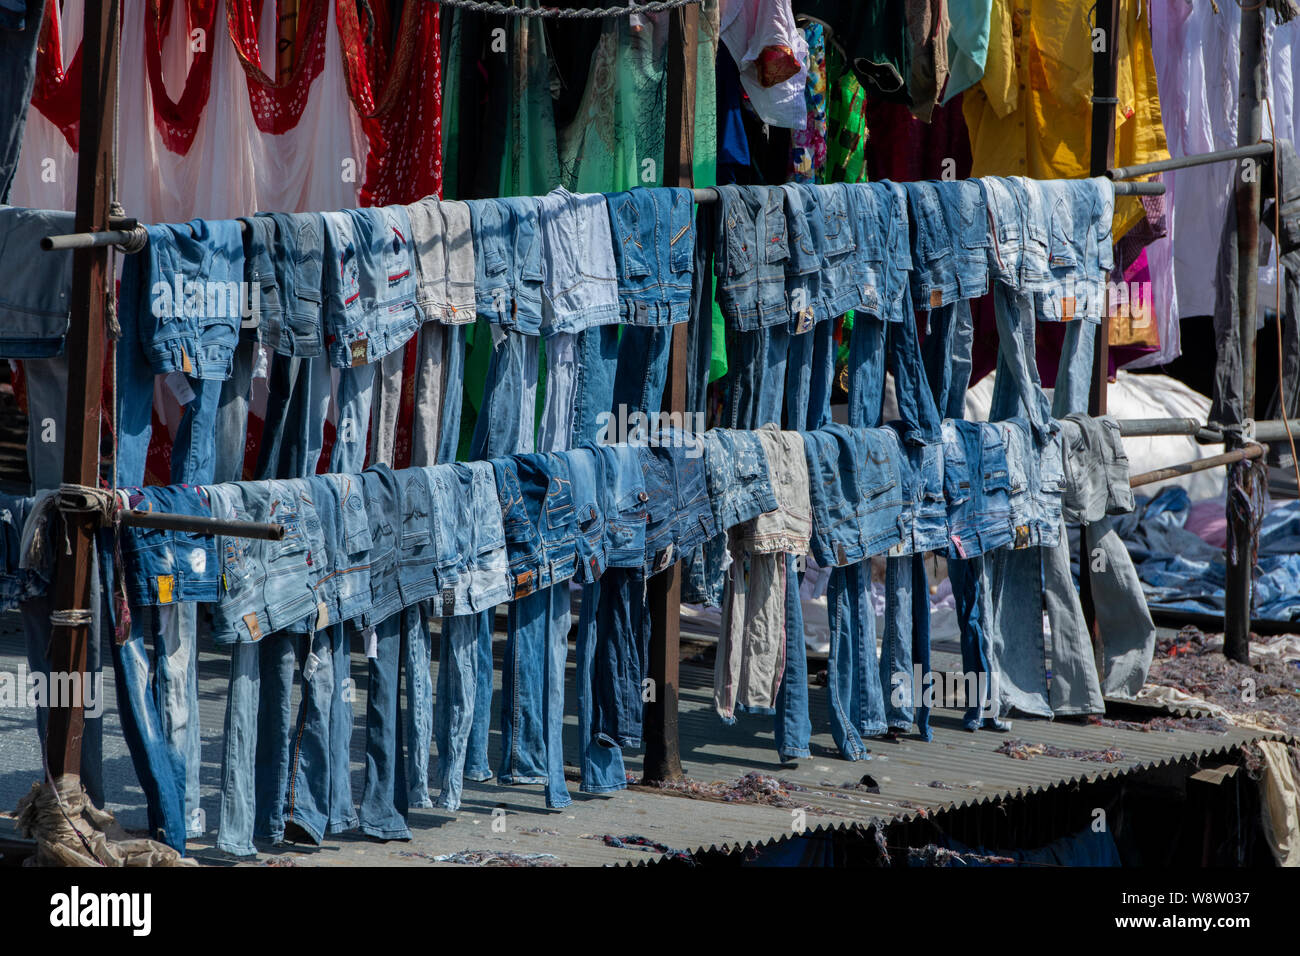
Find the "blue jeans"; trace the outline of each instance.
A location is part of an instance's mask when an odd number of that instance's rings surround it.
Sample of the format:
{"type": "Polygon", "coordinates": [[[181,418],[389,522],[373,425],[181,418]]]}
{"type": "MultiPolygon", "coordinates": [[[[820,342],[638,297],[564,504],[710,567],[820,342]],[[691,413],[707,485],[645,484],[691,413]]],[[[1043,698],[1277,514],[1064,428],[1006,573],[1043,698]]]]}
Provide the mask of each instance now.
{"type": "Polygon", "coordinates": [[[402,657],[405,617],[400,611],[389,616],[375,627],[375,656],[370,658],[367,706],[366,773],[359,815],[359,829],[365,834],[380,839],[411,839],[407,825],[408,794],[405,763],[402,757],[403,735],[399,704],[399,673],[402,657]]]}
{"type": "Polygon", "coordinates": [[[580,789],[586,793],[605,793],[627,788],[626,772],[621,749],[610,741],[596,738],[595,731],[596,661],[601,638],[600,619],[601,595],[605,580],[616,571],[611,568],[602,579],[584,586],[577,634],[577,673],[578,723],[581,777],[580,789]]]}

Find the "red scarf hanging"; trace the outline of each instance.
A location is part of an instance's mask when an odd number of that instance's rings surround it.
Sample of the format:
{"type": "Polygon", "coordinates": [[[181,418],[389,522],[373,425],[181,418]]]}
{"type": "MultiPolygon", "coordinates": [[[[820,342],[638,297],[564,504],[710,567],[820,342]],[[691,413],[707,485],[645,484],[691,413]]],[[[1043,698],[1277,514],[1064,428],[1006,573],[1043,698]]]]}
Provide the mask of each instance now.
{"type": "Polygon", "coordinates": [[[249,98],[256,125],[263,133],[280,134],[292,129],[297,125],[306,106],[311,85],[324,67],[328,0],[309,0],[305,9],[299,12],[294,47],[298,53],[292,74],[282,83],[275,82],[263,71],[258,40],[258,27],[263,5],[262,0],[227,0],[227,29],[248,80],[249,98]]]}
{"type": "Polygon", "coordinates": [[[186,154],[191,146],[210,91],[213,57],[217,38],[214,33],[218,0],[184,0],[186,40],[195,28],[203,31],[203,49],[194,53],[179,100],[173,101],[168,95],[162,76],[162,42],[168,31],[174,0],[149,0],[146,18],[145,53],[146,69],[151,90],[155,123],[164,144],[169,150],[180,155],[186,154]]]}
{"type": "MultiPolygon", "coordinates": [[[[440,195],[442,174],[439,4],[426,2],[404,4],[398,44],[391,58],[377,39],[369,43],[358,19],[356,3],[351,0],[335,0],[348,94],[361,119],[369,142],[366,172],[360,196],[361,205],[382,205],[413,202],[428,195],[440,195]]],[[[374,39],[388,35],[389,4],[374,0],[371,5],[376,17],[370,34],[374,39]]]]}
{"type": "Polygon", "coordinates": [[[72,151],[78,150],[82,63],[82,50],[80,44],[65,71],[62,49],[59,6],[56,0],[47,0],[45,12],[38,41],[32,104],[37,110],[59,128],[72,151]]]}

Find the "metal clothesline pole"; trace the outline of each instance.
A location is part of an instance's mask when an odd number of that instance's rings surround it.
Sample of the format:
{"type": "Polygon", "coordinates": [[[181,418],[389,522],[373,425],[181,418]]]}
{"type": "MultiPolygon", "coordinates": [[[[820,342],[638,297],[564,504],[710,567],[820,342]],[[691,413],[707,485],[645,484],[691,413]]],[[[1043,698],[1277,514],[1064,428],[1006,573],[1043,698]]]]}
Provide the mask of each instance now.
{"type": "Polygon", "coordinates": [[[1271,156],[1274,147],[1268,142],[1250,144],[1229,149],[1221,150],[1124,167],[1117,167],[1106,170],[1104,175],[1115,180],[1121,180],[1164,172],[1244,158],[1260,156],[1271,156]]]}
{"type": "MultiPolygon", "coordinates": [[[[109,223],[117,228],[99,232],[83,232],[43,237],[40,241],[40,248],[45,251],[91,248],[114,245],[126,246],[139,237],[143,226],[133,219],[115,220],[109,223]]],[[[1136,183],[1116,182],[1114,186],[1115,195],[1159,195],[1165,193],[1166,185],[1160,182],[1140,182],[1136,183]]],[[[699,204],[711,204],[719,201],[720,195],[715,187],[692,188],[693,200],[699,204]]],[[[247,227],[241,220],[240,225],[241,231],[247,227]]],[[[139,251],[125,248],[126,252],[139,251]]]]}

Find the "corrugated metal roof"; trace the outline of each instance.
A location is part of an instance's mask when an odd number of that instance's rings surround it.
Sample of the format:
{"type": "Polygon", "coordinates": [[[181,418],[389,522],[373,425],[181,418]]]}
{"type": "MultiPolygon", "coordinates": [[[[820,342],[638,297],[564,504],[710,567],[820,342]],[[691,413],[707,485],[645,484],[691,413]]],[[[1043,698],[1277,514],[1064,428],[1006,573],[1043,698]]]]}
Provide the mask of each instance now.
{"type": "MultiPolygon", "coordinates": [[[[1028,719],[1015,720],[1010,733],[964,731],[957,710],[940,710],[933,716],[934,740],[870,741],[872,760],[849,762],[839,758],[828,733],[826,690],[810,687],[814,756],[788,768],[777,761],[770,717],[742,716],[734,726],[724,725],[712,709],[712,668],[683,662],[680,698],[682,764],[691,781],[732,783],[753,770],[802,787],[789,795],[809,809],[802,815],[773,806],[690,798],[641,786],[610,795],[582,795],[570,780],[574,804],[562,811],[547,811],[540,787],[501,787],[494,782],[466,784],[460,813],[418,808],[410,811],[411,843],[376,843],[354,834],[329,837],[320,848],[292,847],[260,855],[257,862],[302,865],[437,865],[434,858],[463,851],[549,855],[539,862],[555,865],[610,865],[643,863],[663,858],[663,852],[606,846],[604,836],[641,836],[671,848],[696,852],[761,846],[797,834],[895,820],[1138,771],[1187,759],[1220,756],[1263,733],[1235,728],[1225,734],[1134,730],[1028,719]],[[1119,749],[1125,756],[1113,764],[1040,756],[1018,761],[995,750],[1011,737],[1073,750],[1119,749]],[[867,773],[879,784],[879,795],[852,786],[867,773]],[[937,781],[953,789],[931,787],[937,781]]],[[[201,724],[205,740],[203,799],[210,823],[208,837],[190,846],[206,862],[228,864],[236,862],[211,848],[219,809],[217,788],[229,657],[203,652],[200,664],[201,724]]],[[[39,776],[39,757],[29,713],[0,714],[0,763],[22,790],[39,776]]],[[[354,676],[360,689],[353,740],[353,784],[359,788],[364,764],[366,659],[354,655],[354,676]]],[[[107,682],[105,763],[116,779],[129,765],[117,728],[112,681],[107,682]]],[[[136,803],[114,807],[129,826],[143,815],[137,792],[124,777],[114,782],[112,792],[136,803]]],[[[0,627],[0,665],[16,668],[22,655],[20,635],[0,627]]],[[[577,756],[576,718],[570,705],[565,727],[567,756],[577,756]]],[[[489,748],[494,765],[501,746],[495,726],[489,748]]],[[[640,755],[628,755],[627,771],[640,776],[640,755]]],[[[576,698],[571,666],[566,700],[576,698]]]]}

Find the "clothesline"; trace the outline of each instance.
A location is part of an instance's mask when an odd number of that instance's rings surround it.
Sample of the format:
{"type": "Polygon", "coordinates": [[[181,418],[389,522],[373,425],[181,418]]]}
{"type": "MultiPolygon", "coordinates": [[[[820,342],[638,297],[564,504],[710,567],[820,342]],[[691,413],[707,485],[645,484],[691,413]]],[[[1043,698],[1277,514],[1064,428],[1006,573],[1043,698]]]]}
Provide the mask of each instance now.
{"type": "MultiPolygon", "coordinates": [[[[122,251],[129,253],[143,251],[141,238],[145,226],[136,222],[133,227],[100,232],[76,233],[44,237],[39,245],[43,251],[52,251],[113,245],[122,247],[122,251]]],[[[1137,195],[1159,195],[1164,193],[1166,187],[1161,182],[1115,182],[1113,188],[1116,196],[1137,195]]],[[[717,202],[720,197],[716,187],[692,188],[694,200],[697,204],[705,205],[717,202]]],[[[1128,175],[1138,175],[1129,170],[1107,171],[1122,172],[1128,175]]],[[[240,225],[241,232],[247,228],[241,220],[240,225]]]]}

